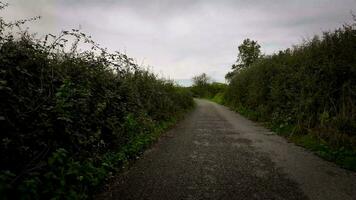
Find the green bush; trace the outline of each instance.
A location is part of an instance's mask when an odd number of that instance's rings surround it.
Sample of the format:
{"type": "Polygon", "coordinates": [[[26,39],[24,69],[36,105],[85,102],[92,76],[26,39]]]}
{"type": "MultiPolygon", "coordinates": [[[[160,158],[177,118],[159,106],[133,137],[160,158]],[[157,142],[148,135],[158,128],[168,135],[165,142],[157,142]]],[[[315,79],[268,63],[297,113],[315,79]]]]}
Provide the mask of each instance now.
{"type": "MultiPolygon", "coordinates": [[[[193,77],[193,84],[189,89],[192,93],[194,97],[203,98],[213,99],[215,96],[219,94],[220,96],[223,95],[226,89],[227,85],[222,83],[216,82],[210,82],[211,78],[209,77],[204,73],[203,74],[193,77]]],[[[218,98],[220,97],[215,97],[218,98]]]]}
{"type": "Polygon", "coordinates": [[[269,56],[264,56],[247,68],[239,71],[232,79],[225,93],[224,100],[228,105],[237,109],[245,108],[259,114],[256,118],[260,120],[268,121],[282,127],[296,126],[299,133],[315,133],[320,138],[336,148],[343,146],[356,150],[356,67],[356,30],[354,25],[345,25],[333,32],[325,32],[322,37],[315,37],[305,43],[269,56]]]}
{"type": "Polygon", "coordinates": [[[1,138],[0,143],[0,196],[4,199],[84,199],[90,197],[92,191],[129,158],[133,157],[152,142],[160,131],[181,114],[193,106],[193,100],[190,92],[175,85],[170,81],[160,79],[152,73],[139,67],[127,56],[118,52],[111,54],[92,41],[90,37],[76,30],[64,31],[58,36],[49,34],[42,40],[36,39],[27,32],[15,33],[15,29],[27,20],[11,23],[7,23],[0,17],[0,92],[1,96],[0,113],[1,138]],[[77,46],[90,44],[89,50],[79,52],[77,46]]]}

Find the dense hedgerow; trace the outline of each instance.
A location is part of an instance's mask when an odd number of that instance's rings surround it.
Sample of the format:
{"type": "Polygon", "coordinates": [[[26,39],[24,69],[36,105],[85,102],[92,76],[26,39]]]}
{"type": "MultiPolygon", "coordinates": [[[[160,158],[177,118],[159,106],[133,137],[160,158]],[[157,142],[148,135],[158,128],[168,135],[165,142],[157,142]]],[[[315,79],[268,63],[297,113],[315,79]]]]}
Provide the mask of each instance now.
{"type": "Polygon", "coordinates": [[[192,93],[195,97],[203,98],[207,98],[209,99],[213,98],[217,95],[223,95],[225,90],[226,90],[226,84],[215,82],[211,83],[208,83],[204,85],[194,85],[190,87],[190,89],[192,93]]]}
{"type": "Polygon", "coordinates": [[[222,99],[223,96],[226,89],[227,85],[222,83],[216,82],[211,82],[211,78],[204,73],[199,75],[192,78],[193,84],[190,88],[189,88],[193,95],[194,96],[200,98],[214,99],[214,98],[218,99],[222,99]]]}
{"type": "Polygon", "coordinates": [[[336,147],[345,146],[356,149],[356,47],[356,30],[354,25],[346,25],[333,32],[326,32],[320,37],[315,36],[313,39],[291,49],[285,50],[270,56],[264,56],[257,61],[248,68],[240,70],[232,79],[227,89],[224,99],[227,104],[238,109],[248,109],[256,112],[255,118],[274,122],[280,128],[291,125],[295,125],[294,133],[303,133],[312,132],[318,134],[317,136],[336,147]]]}
{"type": "Polygon", "coordinates": [[[152,140],[157,132],[169,121],[193,106],[192,97],[186,89],[178,87],[171,82],[157,78],[154,74],[137,66],[132,59],[121,53],[110,54],[95,43],[89,37],[77,30],[64,31],[58,36],[48,35],[42,40],[36,39],[27,32],[15,33],[14,28],[21,26],[26,20],[8,24],[0,18],[0,92],[1,96],[0,113],[1,138],[0,143],[0,195],[2,199],[77,199],[88,198],[93,189],[120,166],[128,157],[133,156],[152,140]],[[86,52],[77,50],[80,45],[90,47],[86,52]]]}

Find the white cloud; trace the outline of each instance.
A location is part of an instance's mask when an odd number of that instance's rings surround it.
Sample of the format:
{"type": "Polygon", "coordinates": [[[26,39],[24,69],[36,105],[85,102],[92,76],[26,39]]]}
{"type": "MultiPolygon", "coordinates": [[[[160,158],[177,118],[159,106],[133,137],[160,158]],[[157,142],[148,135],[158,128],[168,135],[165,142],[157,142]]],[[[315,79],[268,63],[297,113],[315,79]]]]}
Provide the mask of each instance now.
{"type": "Polygon", "coordinates": [[[223,81],[226,73],[236,58],[238,44],[246,37],[258,40],[264,52],[271,53],[289,47],[293,44],[301,42],[302,38],[310,37],[323,31],[334,29],[351,20],[350,11],[356,8],[356,0],[271,0],[267,1],[263,0],[248,1],[238,0],[198,0],[194,1],[186,0],[147,0],[143,1],[133,0],[85,0],[72,1],[68,0],[10,0],[11,7],[2,13],[5,18],[16,19],[40,15],[44,17],[38,22],[31,24],[31,30],[42,33],[56,33],[63,29],[77,28],[81,24],[82,30],[92,35],[96,41],[112,50],[117,50],[126,52],[138,61],[150,65],[155,72],[164,76],[176,79],[188,79],[195,75],[205,72],[218,81],[223,81]]]}

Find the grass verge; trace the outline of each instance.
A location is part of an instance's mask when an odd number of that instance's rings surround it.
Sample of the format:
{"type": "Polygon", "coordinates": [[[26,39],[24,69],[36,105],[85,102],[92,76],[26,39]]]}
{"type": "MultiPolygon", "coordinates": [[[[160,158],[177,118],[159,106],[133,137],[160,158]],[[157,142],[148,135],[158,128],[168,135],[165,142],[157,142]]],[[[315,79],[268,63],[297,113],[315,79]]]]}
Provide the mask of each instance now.
{"type": "MultiPolygon", "coordinates": [[[[186,114],[190,112],[195,106],[195,104],[192,108],[183,112],[178,115],[158,124],[151,133],[147,134],[143,134],[136,137],[129,143],[124,146],[121,150],[115,153],[107,154],[107,160],[103,162],[108,166],[110,166],[111,170],[108,174],[103,182],[106,182],[110,184],[110,180],[114,178],[116,173],[120,173],[121,170],[128,167],[131,164],[143,154],[145,150],[149,149],[160,137],[163,134],[175,126],[178,122],[184,118],[186,114]]],[[[105,188],[101,187],[97,188],[102,190],[100,191],[105,193],[105,188]]],[[[101,192],[97,190],[96,192],[101,192]]]]}
{"type": "MultiPolygon", "coordinates": [[[[296,134],[295,131],[298,127],[296,125],[282,124],[270,121],[263,120],[261,114],[257,112],[243,107],[236,108],[228,107],[232,110],[240,114],[249,119],[254,121],[263,122],[263,125],[277,134],[284,137],[288,140],[299,146],[301,146],[309,150],[324,159],[335,163],[341,167],[349,170],[356,171],[356,151],[353,149],[345,147],[340,147],[336,148],[329,144],[324,140],[318,137],[316,132],[311,131],[306,134],[296,134]]],[[[210,99],[209,100],[225,106],[222,102],[222,100],[217,100],[214,98],[210,99]]]]}

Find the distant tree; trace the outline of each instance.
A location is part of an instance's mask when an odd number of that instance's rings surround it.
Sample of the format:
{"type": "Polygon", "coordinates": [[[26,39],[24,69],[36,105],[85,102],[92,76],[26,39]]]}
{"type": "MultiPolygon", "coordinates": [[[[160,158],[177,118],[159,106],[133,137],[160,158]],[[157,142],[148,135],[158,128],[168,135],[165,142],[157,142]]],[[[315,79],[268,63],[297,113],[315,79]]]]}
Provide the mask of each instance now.
{"type": "Polygon", "coordinates": [[[195,76],[193,78],[193,85],[196,86],[200,86],[207,85],[210,81],[210,77],[208,77],[206,73],[202,73],[201,75],[195,76]]]}
{"type": "Polygon", "coordinates": [[[208,95],[209,91],[209,83],[211,82],[211,78],[204,73],[203,73],[200,75],[195,76],[192,78],[193,82],[192,91],[194,95],[194,96],[201,97],[205,97],[208,95]]]}
{"type": "Polygon", "coordinates": [[[232,65],[232,69],[233,71],[226,74],[225,79],[229,82],[230,82],[235,73],[252,65],[255,61],[259,59],[261,55],[261,49],[260,51],[261,46],[255,41],[248,38],[244,40],[242,44],[238,46],[238,54],[237,58],[236,63],[232,65]]]}

